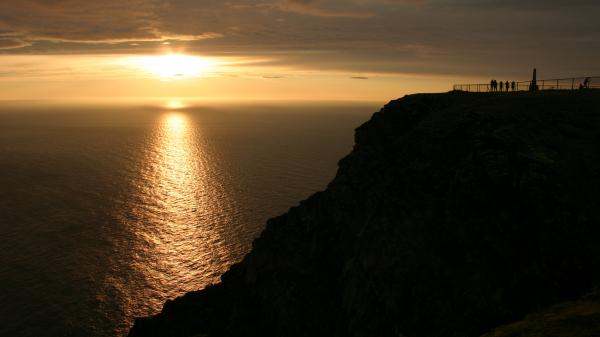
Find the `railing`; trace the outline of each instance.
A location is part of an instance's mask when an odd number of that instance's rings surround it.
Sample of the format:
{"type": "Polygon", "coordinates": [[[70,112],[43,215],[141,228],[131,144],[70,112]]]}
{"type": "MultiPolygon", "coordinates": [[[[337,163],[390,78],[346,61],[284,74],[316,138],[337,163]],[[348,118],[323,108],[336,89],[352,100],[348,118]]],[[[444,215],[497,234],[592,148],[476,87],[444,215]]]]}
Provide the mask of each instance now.
{"type": "MultiPolygon", "coordinates": [[[[600,89],[600,76],[595,77],[580,77],[574,78],[552,79],[540,80],[536,81],[538,90],[573,90],[583,88],[593,88],[600,89]]],[[[485,84],[456,84],[453,86],[453,90],[472,92],[492,92],[491,83],[485,84]]],[[[515,91],[530,91],[530,86],[532,81],[523,81],[515,82],[514,90],[512,86],[512,81],[509,81],[509,85],[507,89],[505,80],[504,81],[502,90],[500,90],[499,81],[496,91],[500,92],[515,91]]]]}

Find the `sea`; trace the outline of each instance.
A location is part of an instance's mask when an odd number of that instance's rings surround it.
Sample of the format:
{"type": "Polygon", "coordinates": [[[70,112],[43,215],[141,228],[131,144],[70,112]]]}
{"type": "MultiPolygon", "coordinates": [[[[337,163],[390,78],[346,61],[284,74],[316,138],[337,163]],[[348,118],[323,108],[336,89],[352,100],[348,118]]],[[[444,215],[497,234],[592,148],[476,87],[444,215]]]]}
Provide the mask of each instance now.
{"type": "Polygon", "coordinates": [[[157,101],[123,102],[85,102],[30,101],[26,102],[0,102],[0,336],[103,336],[126,336],[135,318],[159,313],[165,301],[219,281],[220,275],[244,257],[269,218],[282,214],[315,192],[323,190],[335,175],[338,161],[352,150],[354,129],[367,120],[378,107],[376,103],[310,102],[254,102],[248,103],[202,102],[166,104],[157,101]]]}

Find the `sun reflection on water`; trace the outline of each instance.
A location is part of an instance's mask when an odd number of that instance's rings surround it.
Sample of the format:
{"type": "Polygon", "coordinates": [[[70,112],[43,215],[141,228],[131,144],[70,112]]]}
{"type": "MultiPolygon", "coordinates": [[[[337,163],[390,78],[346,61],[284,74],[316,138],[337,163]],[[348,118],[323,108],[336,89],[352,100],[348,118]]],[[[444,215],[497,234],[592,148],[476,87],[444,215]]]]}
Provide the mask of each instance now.
{"type": "Polygon", "coordinates": [[[191,212],[197,208],[197,201],[194,197],[195,185],[201,182],[199,168],[193,158],[202,155],[198,152],[198,147],[193,144],[194,140],[187,116],[183,114],[171,113],[164,116],[162,124],[162,134],[160,146],[157,152],[157,161],[160,165],[158,174],[155,194],[159,196],[164,206],[164,210],[171,222],[180,222],[188,218],[191,212]]]}
{"type": "Polygon", "coordinates": [[[231,225],[232,204],[223,187],[223,169],[202,136],[201,129],[189,115],[181,111],[170,111],[162,114],[148,143],[138,183],[134,194],[139,200],[133,203],[132,216],[128,223],[137,238],[133,252],[133,264],[144,284],[143,295],[136,294],[136,303],[132,303],[133,311],[128,313],[133,316],[143,316],[158,313],[165,300],[180,296],[189,291],[201,289],[207,285],[216,282],[231,262],[231,250],[227,232],[231,225]],[[145,310],[138,310],[142,302],[145,310]]]}
{"type": "MultiPolygon", "coordinates": [[[[164,126],[163,126],[165,133],[168,133],[168,140],[181,139],[185,134],[187,125],[187,121],[185,115],[177,114],[168,114],[164,119],[164,126]]],[[[188,144],[182,143],[177,144],[166,144],[169,148],[169,150],[176,149],[180,149],[185,150],[184,154],[189,154],[189,148],[188,144]]]]}

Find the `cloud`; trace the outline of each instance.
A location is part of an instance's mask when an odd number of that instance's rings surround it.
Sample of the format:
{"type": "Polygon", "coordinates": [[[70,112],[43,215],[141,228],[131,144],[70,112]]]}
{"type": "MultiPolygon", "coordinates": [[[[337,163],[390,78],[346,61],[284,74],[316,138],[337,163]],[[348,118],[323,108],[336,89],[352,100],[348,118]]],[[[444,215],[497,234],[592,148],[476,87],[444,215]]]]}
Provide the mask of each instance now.
{"type": "Polygon", "coordinates": [[[9,38],[1,37],[0,38],[0,50],[16,49],[28,46],[31,44],[27,42],[16,38],[7,37],[9,38]]]}
{"type": "Polygon", "coordinates": [[[157,0],[129,0],[125,1],[117,0],[89,1],[67,0],[7,0],[0,2],[0,32],[14,41],[22,41],[21,47],[29,45],[35,41],[98,43],[108,43],[176,40],[189,41],[220,37],[221,34],[210,32],[197,32],[185,34],[170,31],[163,25],[160,12],[166,8],[167,3],[157,0]]]}
{"type": "Polygon", "coordinates": [[[323,7],[323,2],[319,0],[283,0],[278,3],[281,10],[322,17],[332,17],[355,18],[366,18],[373,17],[375,13],[360,11],[351,11],[342,8],[349,6],[345,6],[341,8],[339,6],[332,8],[323,7]]]}
{"type": "MultiPolygon", "coordinates": [[[[209,56],[233,56],[268,62],[256,62],[256,67],[271,66],[303,71],[331,71],[337,74],[411,74],[455,74],[524,73],[535,65],[566,75],[600,72],[600,66],[594,58],[600,51],[600,25],[596,17],[600,7],[600,2],[593,0],[521,1],[513,0],[192,0],[0,0],[0,54],[38,54],[51,53],[78,54],[152,53],[169,48],[209,56]],[[171,42],[168,48],[152,41],[171,42]]],[[[257,70],[257,74],[283,74],[288,73],[257,70]]]]}
{"type": "MultiPolygon", "coordinates": [[[[486,8],[491,9],[500,7],[505,8],[522,9],[526,8],[549,9],[553,8],[556,9],[563,9],[566,7],[571,7],[592,6],[597,5],[597,1],[593,0],[555,0],[551,1],[543,0],[530,0],[526,1],[520,0],[422,0],[423,2],[427,2],[436,5],[457,6],[455,7],[466,6],[472,6],[480,8],[486,8]]],[[[386,0],[389,1],[396,1],[394,0],[386,0]]]]}

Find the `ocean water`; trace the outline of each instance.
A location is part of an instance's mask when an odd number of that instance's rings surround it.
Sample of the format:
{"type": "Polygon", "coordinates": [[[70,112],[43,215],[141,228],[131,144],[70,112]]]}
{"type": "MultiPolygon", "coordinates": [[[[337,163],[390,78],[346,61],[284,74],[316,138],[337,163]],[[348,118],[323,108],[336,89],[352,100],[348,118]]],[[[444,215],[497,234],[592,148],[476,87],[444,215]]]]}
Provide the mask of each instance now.
{"type": "Polygon", "coordinates": [[[253,239],[259,235],[267,219],[282,213],[316,191],[324,189],[335,173],[338,159],[351,151],[354,131],[378,107],[374,104],[284,103],[244,105],[224,104],[198,104],[186,108],[170,109],[153,104],[65,104],[36,102],[0,104],[0,336],[124,336],[135,318],[158,313],[164,301],[218,281],[220,275],[249,251],[253,239]]]}

